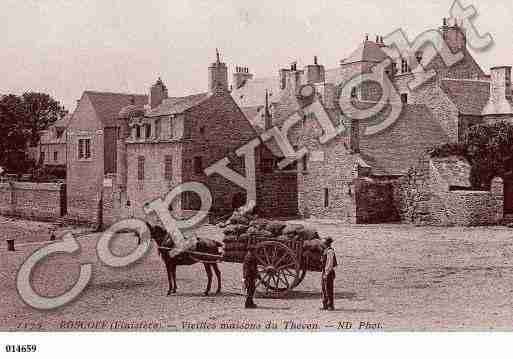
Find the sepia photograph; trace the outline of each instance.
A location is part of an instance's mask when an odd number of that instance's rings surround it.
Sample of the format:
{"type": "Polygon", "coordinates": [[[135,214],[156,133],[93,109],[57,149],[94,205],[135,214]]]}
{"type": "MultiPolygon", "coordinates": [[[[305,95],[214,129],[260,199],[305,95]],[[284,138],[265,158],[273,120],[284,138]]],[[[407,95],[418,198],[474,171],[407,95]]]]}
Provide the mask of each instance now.
{"type": "Polygon", "coordinates": [[[39,352],[38,341],[8,340],[9,334],[44,333],[125,333],[157,334],[188,333],[271,333],[277,339],[302,333],[332,336],[400,333],[507,332],[513,331],[513,94],[511,76],[513,61],[513,2],[504,0],[358,1],[196,1],[3,0],[0,106],[0,322],[2,353],[39,352]]]}

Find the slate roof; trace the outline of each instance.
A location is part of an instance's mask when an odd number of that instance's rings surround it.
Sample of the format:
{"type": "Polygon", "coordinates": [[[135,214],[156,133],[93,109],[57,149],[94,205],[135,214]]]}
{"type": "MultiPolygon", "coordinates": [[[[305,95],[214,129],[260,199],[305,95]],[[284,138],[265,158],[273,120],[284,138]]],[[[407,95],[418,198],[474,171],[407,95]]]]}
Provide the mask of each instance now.
{"type": "MultiPolygon", "coordinates": [[[[386,175],[391,176],[404,175],[416,162],[421,155],[428,149],[436,145],[446,143],[448,139],[440,124],[425,105],[409,105],[404,105],[400,116],[394,123],[383,131],[374,135],[360,137],[360,152],[362,159],[372,167],[372,171],[374,175],[386,175]]],[[[386,108],[383,112],[379,114],[380,117],[385,116],[389,113],[390,108],[386,108]]],[[[363,134],[363,129],[361,129],[359,134],[363,134]]]]}
{"type": "Polygon", "coordinates": [[[117,122],[118,114],[122,108],[132,103],[132,99],[135,103],[135,105],[143,106],[148,103],[148,99],[147,95],[133,94],[113,93],[109,92],[85,91],[83,94],[89,98],[99,118],[103,123],[104,127],[115,127],[117,122]]]}
{"type": "Polygon", "coordinates": [[[378,63],[386,59],[387,55],[384,52],[374,41],[365,41],[348,57],[342,61],[345,64],[353,63],[358,62],[373,62],[378,63]]]}
{"type": "Polygon", "coordinates": [[[441,81],[441,87],[442,89],[456,106],[461,114],[466,115],[474,115],[479,116],[482,114],[483,110],[487,103],[490,95],[490,83],[485,81],[445,79],[441,81]]]}
{"type": "Polygon", "coordinates": [[[182,97],[171,97],[163,100],[162,104],[151,110],[146,113],[146,116],[151,117],[155,117],[168,115],[179,114],[199,104],[205,100],[210,96],[209,93],[200,93],[182,97]]]}

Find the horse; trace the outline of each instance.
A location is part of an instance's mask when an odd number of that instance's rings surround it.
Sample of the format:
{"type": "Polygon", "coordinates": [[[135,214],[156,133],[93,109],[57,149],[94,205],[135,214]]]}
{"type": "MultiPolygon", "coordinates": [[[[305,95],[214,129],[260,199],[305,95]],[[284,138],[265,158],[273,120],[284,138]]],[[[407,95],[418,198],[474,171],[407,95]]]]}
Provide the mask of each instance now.
{"type": "Polygon", "coordinates": [[[214,240],[202,238],[198,238],[197,242],[194,249],[195,255],[185,251],[175,256],[170,255],[169,250],[175,248],[175,244],[172,238],[164,228],[158,225],[154,225],[146,223],[149,229],[151,237],[157,244],[159,254],[165,264],[168,278],[169,285],[168,296],[177,292],[176,277],[176,267],[184,265],[187,266],[202,262],[208,278],[208,283],[204,295],[208,296],[211,288],[212,278],[212,272],[213,270],[217,278],[217,287],[216,294],[221,293],[221,273],[216,262],[210,255],[220,255],[219,249],[223,244],[214,240]],[[200,254],[206,254],[203,258],[200,254]]]}

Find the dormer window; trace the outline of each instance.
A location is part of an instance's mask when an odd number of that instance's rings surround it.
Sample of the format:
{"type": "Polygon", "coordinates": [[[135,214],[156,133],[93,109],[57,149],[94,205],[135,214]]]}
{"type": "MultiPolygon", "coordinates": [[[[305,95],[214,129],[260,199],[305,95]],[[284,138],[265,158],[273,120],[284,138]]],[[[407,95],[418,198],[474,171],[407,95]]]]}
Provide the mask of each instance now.
{"type": "Polygon", "coordinates": [[[145,135],[146,139],[149,139],[151,136],[151,124],[146,124],[144,125],[145,129],[145,135]]]}
{"type": "Polygon", "coordinates": [[[404,60],[404,58],[401,62],[401,71],[402,73],[406,73],[409,72],[409,68],[407,60],[404,60]]]}
{"type": "Polygon", "coordinates": [[[417,51],[415,55],[417,63],[420,65],[422,61],[422,53],[421,51],[417,51]]]}

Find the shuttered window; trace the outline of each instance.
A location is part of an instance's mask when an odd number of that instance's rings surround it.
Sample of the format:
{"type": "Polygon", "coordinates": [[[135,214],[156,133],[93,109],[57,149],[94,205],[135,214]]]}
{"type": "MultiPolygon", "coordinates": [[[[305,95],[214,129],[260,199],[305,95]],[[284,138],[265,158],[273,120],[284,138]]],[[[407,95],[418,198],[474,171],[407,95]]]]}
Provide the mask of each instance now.
{"type": "Polygon", "coordinates": [[[144,156],[139,156],[138,159],[138,180],[140,181],[144,180],[145,176],[145,171],[144,173],[145,167],[145,160],[144,156]]]}
{"type": "Polygon", "coordinates": [[[172,180],[172,157],[171,155],[167,155],[165,156],[164,165],[164,178],[167,180],[172,180]]]}

